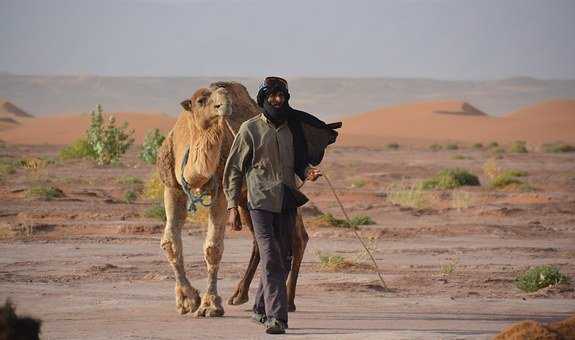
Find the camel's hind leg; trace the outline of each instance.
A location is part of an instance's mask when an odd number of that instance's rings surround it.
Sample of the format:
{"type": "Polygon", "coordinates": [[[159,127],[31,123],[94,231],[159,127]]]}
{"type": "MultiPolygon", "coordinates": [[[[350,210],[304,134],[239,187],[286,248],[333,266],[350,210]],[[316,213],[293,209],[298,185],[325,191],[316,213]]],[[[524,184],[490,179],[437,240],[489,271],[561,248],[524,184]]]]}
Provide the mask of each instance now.
{"type": "Polygon", "coordinates": [[[197,290],[191,286],[186,276],[183,259],[183,250],[181,234],[181,229],[187,215],[186,206],[186,195],[180,190],[175,188],[165,187],[164,192],[164,201],[167,220],[163,236],[161,241],[161,245],[174,271],[176,282],[175,289],[176,305],[180,314],[184,314],[194,312],[198,307],[200,303],[199,295],[197,290]]]}
{"type": "Polygon", "coordinates": [[[201,305],[196,312],[196,316],[201,317],[215,317],[224,315],[224,311],[221,298],[218,294],[217,287],[217,276],[224,248],[224,242],[225,223],[227,215],[226,204],[224,197],[223,192],[218,192],[209,209],[208,227],[206,237],[204,244],[204,255],[208,273],[207,284],[207,291],[202,297],[201,305]]]}
{"type": "Polygon", "coordinates": [[[292,247],[293,255],[292,265],[287,282],[288,300],[288,311],[293,313],[296,309],[294,301],[298,276],[300,267],[309,237],[306,231],[301,214],[299,212],[296,218],[295,234],[294,232],[292,247]]]}
{"type": "MultiPolygon", "coordinates": [[[[249,288],[258,266],[260,260],[258,247],[254,237],[253,239],[251,254],[248,266],[242,278],[238,283],[235,291],[232,296],[228,299],[227,303],[230,305],[239,305],[248,302],[249,298],[249,288]]],[[[253,238],[253,229],[252,221],[246,206],[239,207],[243,222],[247,225],[253,238]]]]}

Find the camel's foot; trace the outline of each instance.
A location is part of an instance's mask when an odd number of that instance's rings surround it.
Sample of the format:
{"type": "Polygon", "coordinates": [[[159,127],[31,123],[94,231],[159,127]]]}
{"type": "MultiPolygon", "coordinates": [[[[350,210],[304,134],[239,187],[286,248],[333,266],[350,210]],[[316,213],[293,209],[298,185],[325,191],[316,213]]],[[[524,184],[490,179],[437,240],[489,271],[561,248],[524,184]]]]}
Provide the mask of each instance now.
{"type": "Polygon", "coordinates": [[[179,313],[183,315],[183,314],[192,313],[197,310],[200,304],[200,298],[197,290],[192,287],[188,284],[182,285],[176,283],[175,291],[176,301],[176,306],[179,313]]]}
{"type": "Polygon", "coordinates": [[[224,309],[223,309],[221,297],[206,292],[203,296],[200,307],[197,310],[195,314],[196,317],[219,317],[224,315],[224,309]]]}
{"type": "Polygon", "coordinates": [[[248,291],[240,288],[238,288],[231,297],[227,300],[227,304],[230,305],[240,305],[245,303],[249,301],[248,291]]]}
{"type": "Polygon", "coordinates": [[[288,308],[288,312],[294,312],[296,311],[296,307],[294,303],[289,303],[288,308]]]}

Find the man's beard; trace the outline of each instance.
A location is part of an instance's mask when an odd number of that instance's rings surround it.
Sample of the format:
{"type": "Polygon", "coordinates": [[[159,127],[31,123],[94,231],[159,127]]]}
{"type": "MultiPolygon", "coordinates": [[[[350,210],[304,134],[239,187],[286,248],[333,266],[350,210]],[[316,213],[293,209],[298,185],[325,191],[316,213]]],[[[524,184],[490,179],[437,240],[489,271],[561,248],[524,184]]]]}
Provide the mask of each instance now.
{"type": "Polygon", "coordinates": [[[277,108],[268,103],[266,99],[263,104],[264,113],[265,113],[267,117],[277,124],[280,123],[280,124],[284,122],[288,117],[289,112],[287,103],[284,103],[281,107],[277,107],[277,108]]]}

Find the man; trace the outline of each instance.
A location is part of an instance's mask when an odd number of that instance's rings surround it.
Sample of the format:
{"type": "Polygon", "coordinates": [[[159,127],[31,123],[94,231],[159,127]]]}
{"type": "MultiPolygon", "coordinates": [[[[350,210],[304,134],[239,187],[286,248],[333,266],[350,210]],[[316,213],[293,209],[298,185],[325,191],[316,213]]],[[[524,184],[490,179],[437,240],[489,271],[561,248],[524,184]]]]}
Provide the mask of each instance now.
{"type": "Polygon", "coordinates": [[[268,76],[260,87],[258,95],[258,103],[263,113],[248,120],[242,124],[235,138],[229,154],[224,172],[224,190],[228,203],[229,216],[228,223],[232,230],[241,230],[241,223],[237,209],[242,185],[245,178],[248,194],[248,207],[260,256],[262,268],[261,278],[255,299],[252,318],[266,326],[266,334],[284,334],[287,327],[288,317],[288,307],[286,282],[291,266],[292,237],[295,226],[296,208],[307,202],[307,197],[296,188],[295,177],[296,173],[303,180],[315,181],[321,174],[320,170],[310,166],[307,160],[305,144],[301,141],[304,137],[298,127],[298,121],[294,119],[296,110],[291,109],[288,103],[289,95],[287,82],[281,78],[268,76]]]}

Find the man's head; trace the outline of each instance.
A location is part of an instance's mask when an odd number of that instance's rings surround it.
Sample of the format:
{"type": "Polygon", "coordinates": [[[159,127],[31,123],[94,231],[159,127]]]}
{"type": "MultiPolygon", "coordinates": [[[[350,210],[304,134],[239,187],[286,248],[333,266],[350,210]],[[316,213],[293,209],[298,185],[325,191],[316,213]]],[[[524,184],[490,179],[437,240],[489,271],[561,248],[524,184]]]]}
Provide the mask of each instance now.
{"type": "Polygon", "coordinates": [[[287,103],[290,97],[288,88],[288,84],[286,80],[282,78],[278,77],[267,77],[261,84],[257,96],[257,102],[260,107],[264,107],[264,102],[268,102],[271,106],[279,108],[280,107],[287,103]]]}

